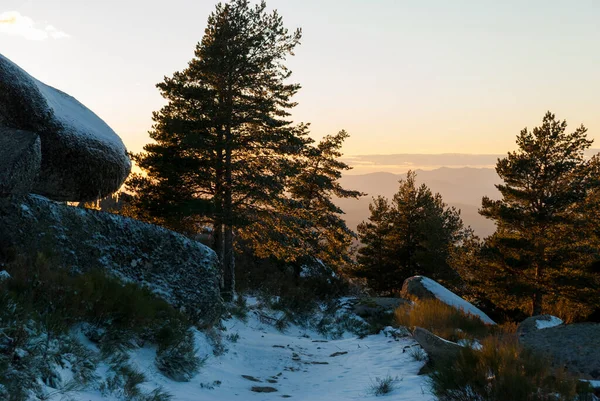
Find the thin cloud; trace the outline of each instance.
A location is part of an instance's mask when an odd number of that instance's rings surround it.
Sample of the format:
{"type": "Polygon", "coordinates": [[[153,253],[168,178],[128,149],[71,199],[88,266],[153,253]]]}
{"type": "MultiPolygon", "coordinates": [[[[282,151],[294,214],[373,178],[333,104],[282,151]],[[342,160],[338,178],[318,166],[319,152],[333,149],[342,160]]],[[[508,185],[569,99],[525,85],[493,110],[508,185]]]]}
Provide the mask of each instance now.
{"type": "Polygon", "coordinates": [[[48,25],[43,29],[36,26],[35,22],[29,17],[21,15],[19,12],[15,11],[0,13],[0,33],[3,33],[15,36],[20,36],[26,39],[31,40],[62,39],[71,37],[71,36],[51,25],[48,25]]]}

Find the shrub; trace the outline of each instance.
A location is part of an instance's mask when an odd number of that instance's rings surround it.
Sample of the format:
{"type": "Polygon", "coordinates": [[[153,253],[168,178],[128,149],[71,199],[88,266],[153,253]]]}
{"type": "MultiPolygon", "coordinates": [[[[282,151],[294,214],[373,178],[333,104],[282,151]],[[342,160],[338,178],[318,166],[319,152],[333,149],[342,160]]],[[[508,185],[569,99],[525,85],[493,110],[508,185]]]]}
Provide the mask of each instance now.
{"type": "Polygon", "coordinates": [[[234,303],[228,304],[228,310],[231,315],[236,317],[244,322],[247,322],[248,308],[246,300],[243,295],[238,295],[234,303]]]}
{"type": "Polygon", "coordinates": [[[166,376],[175,381],[182,382],[186,382],[190,380],[200,368],[201,361],[197,356],[197,351],[194,345],[194,338],[192,333],[188,331],[187,335],[177,344],[167,346],[163,348],[159,347],[155,362],[158,369],[166,376]]]}
{"type": "Polygon", "coordinates": [[[452,341],[456,341],[463,339],[481,338],[487,336],[493,329],[489,326],[483,323],[478,317],[466,314],[437,300],[421,300],[412,305],[402,305],[395,312],[396,321],[399,325],[409,327],[422,327],[443,338],[452,341]]]}
{"type": "Polygon", "coordinates": [[[415,361],[426,361],[428,358],[427,353],[419,346],[415,346],[410,349],[409,354],[411,358],[415,361]]]}
{"type": "Polygon", "coordinates": [[[397,377],[391,377],[389,375],[383,378],[377,378],[372,383],[369,389],[369,393],[376,396],[380,396],[388,394],[392,392],[396,388],[398,383],[401,380],[397,377]]]}
{"type": "Polygon", "coordinates": [[[43,325],[48,335],[53,336],[65,333],[73,324],[85,322],[105,330],[102,340],[106,342],[119,341],[130,343],[137,338],[156,342],[160,347],[178,343],[185,334],[190,324],[186,316],[176,310],[168,303],[155,295],[149,290],[132,283],[124,283],[102,271],[95,270],[81,274],[71,274],[41,254],[35,261],[20,259],[6,267],[12,278],[0,283],[0,288],[7,298],[6,302],[12,302],[19,305],[24,315],[43,325]]]}
{"type": "Polygon", "coordinates": [[[589,394],[588,386],[571,377],[563,371],[551,368],[551,364],[542,357],[522,347],[512,335],[501,337],[489,337],[483,341],[481,350],[475,350],[465,346],[455,360],[436,364],[435,369],[430,376],[430,382],[433,394],[443,401],[469,401],[473,400],[490,401],[500,401],[585,400],[585,394],[589,394]]]}
{"type": "MultiPolygon", "coordinates": [[[[94,373],[97,361],[68,336],[69,329],[76,324],[80,324],[91,340],[98,343],[105,356],[119,354],[127,348],[149,341],[157,344],[164,361],[170,360],[166,353],[177,354],[177,358],[184,359],[185,363],[178,361],[179,365],[190,371],[194,364],[187,347],[190,341],[188,318],[148,290],[131,283],[126,284],[102,271],[92,271],[81,274],[72,274],[49,258],[40,255],[34,259],[18,258],[5,266],[12,278],[0,281],[0,383],[2,391],[8,392],[10,401],[18,401],[27,398],[31,391],[43,397],[40,381],[54,388],[65,387],[57,371],[56,366],[70,366],[74,381],[67,386],[84,386],[96,380],[94,373]]],[[[138,392],[138,384],[143,378],[127,366],[115,365],[119,370],[106,385],[119,386],[122,393],[131,399],[167,399],[162,391],[146,394],[138,392]]]]}

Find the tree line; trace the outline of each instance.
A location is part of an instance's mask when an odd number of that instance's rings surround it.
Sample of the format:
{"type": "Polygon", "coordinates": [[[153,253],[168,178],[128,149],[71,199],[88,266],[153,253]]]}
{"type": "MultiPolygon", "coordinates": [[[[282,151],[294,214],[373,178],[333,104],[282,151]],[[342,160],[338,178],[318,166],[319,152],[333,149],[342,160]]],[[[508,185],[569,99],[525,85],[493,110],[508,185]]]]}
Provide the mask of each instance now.
{"type": "Polygon", "coordinates": [[[291,82],[292,73],[285,64],[301,41],[302,30],[288,31],[277,11],[268,12],[264,1],[252,6],[248,0],[234,0],[218,4],[188,66],[156,85],[167,104],[153,114],[152,141],[131,157],[143,173],[132,175],[126,186],[133,195],[123,213],[191,235],[205,228],[211,229],[210,246],[216,251],[223,268],[222,294],[230,300],[235,292],[236,257],[244,256],[291,267],[297,280],[306,266],[327,266],[336,274],[360,279],[376,294],[394,294],[406,278],[420,273],[440,281],[459,293],[508,316],[563,310],[581,319],[599,307],[600,223],[599,158],[586,159],[583,152],[592,145],[583,126],[568,134],[566,123],[548,112],[539,127],[521,132],[517,137],[518,149],[497,162],[496,170],[504,183],[498,186],[503,199],[496,201],[484,197],[480,213],[495,222],[498,230],[491,236],[482,240],[463,224],[459,211],[446,205],[439,194],[434,194],[426,185],[416,186],[414,172],[399,182],[398,192],[390,199],[375,197],[370,205],[370,218],[358,226],[358,235],[348,228],[334,198],[357,198],[366,194],[340,186],[339,179],[350,167],[340,160],[342,147],[349,134],[342,130],[317,142],[309,137],[309,124],[292,122],[290,112],[296,105],[293,99],[301,85],[291,82]]]}
{"type": "Polygon", "coordinates": [[[530,130],[524,128],[516,138],[517,149],[497,161],[496,171],[504,183],[496,186],[502,195],[500,201],[484,197],[479,213],[496,223],[496,233],[482,240],[463,225],[458,211],[444,204],[439,194],[433,195],[425,185],[415,186],[415,173],[409,172],[391,201],[377,196],[371,204],[369,220],[358,226],[359,237],[364,246],[359,251],[358,275],[366,278],[371,288],[383,293],[391,293],[398,289],[404,279],[413,275],[425,275],[442,282],[456,291],[494,310],[501,317],[517,318],[545,313],[560,315],[568,320],[586,318],[600,307],[600,239],[599,235],[600,157],[586,158],[585,153],[592,144],[583,125],[568,133],[566,121],[557,120],[555,115],[549,112],[543,118],[541,125],[530,130]]]}

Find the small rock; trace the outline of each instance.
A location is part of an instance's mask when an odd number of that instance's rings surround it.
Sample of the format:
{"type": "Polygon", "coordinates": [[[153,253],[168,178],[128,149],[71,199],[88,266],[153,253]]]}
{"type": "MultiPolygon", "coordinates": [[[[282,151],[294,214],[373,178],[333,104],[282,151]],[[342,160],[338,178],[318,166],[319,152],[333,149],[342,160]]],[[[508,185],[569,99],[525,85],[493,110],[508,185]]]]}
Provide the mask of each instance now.
{"type": "Polygon", "coordinates": [[[413,337],[425,351],[429,356],[432,361],[453,359],[457,357],[460,351],[463,347],[455,343],[446,340],[437,336],[425,329],[418,327],[416,327],[413,333],[413,337]]]}
{"type": "Polygon", "coordinates": [[[249,375],[241,375],[244,379],[255,382],[261,382],[261,380],[249,375]]]}
{"type": "Polygon", "coordinates": [[[330,355],[330,357],[336,357],[342,355],[348,354],[348,352],[346,351],[339,351],[341,352],[336,352],[330,355]]]}
{"type": "Polygon", "coordinates": [[[251,389],[251,391],[259,393],[270,393],[279,391],[276,388],[268,386],[253,386],[251,389]]]}

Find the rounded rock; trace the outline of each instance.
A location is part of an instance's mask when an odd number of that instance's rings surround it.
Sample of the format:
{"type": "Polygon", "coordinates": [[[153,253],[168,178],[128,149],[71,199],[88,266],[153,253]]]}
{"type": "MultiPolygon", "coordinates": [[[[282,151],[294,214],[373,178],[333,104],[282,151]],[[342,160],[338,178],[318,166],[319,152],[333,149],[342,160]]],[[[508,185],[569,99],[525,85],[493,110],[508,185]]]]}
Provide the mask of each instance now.
{"type": "Polygon", "coordinates": [[[40,136],[42,160],[39,174],[32,188],[32,192],[60,201],[89,201],[104,197],[118,190],[130,172],[131,164],[125,146],[119,137],[104,121],[74,98],[37,80],[0,54],[0,127],[31,131],[40,136]]]}

